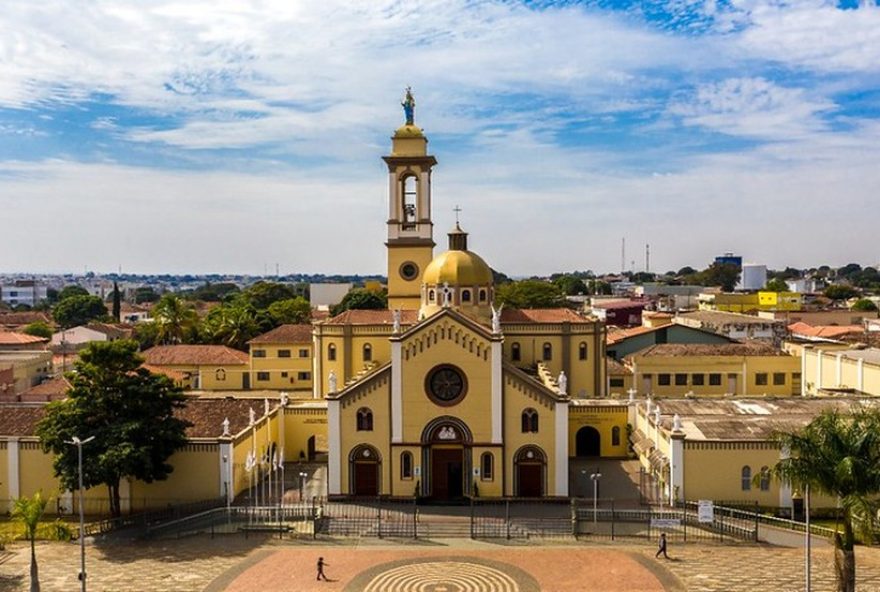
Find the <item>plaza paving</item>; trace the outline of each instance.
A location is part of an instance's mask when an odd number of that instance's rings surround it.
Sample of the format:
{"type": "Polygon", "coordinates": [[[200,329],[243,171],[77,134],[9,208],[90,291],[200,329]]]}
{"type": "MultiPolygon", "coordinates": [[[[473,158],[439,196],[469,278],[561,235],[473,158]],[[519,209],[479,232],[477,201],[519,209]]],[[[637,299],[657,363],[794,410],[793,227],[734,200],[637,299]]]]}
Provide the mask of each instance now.
{"type": "MultiPolygon", "coordinates": [[[[803,590],[803,550],[754,545],[675,545],[670,548],[671,561],[655,560],[652,545],[578,543],[553,545],[520,544],[508,545],[465,540],[394,544],[378,540],[296,541],[234,535],[212,539],[206,535],[173,541],[96,543],[88,547],[89,591],[226,592],[323,591],[352,592],[358,590],[460,592],[467,590],[508,591],[613,591],[783,592],[803,590]],[[327,562],[328,583],[315,581],[315,561],[322,555],[327,562]],[[432,582],[430,586],[415,587],[418,582],[432,582]]],[[[40,543],[37,548],[43,592],[69,592],[78,590],[78,548],[75,544],[40,543]]],[[[17,543],[0,556],[0,592],[28,590],[28,546],[17,543]]],[[[858,549],[858,591],[880,592],[880,549],[858,549]]],[[[833,591],[832,553],[829,547],[814,550],[813,591],[833,591]]]]}

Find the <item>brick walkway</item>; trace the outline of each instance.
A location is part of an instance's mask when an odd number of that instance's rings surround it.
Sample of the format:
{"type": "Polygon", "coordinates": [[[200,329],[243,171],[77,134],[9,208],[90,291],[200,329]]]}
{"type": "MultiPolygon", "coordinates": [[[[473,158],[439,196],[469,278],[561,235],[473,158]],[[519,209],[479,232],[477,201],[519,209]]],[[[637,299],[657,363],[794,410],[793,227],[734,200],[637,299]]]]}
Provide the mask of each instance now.
{"type": "MultiPolygon", "coordinates": [[[[90,592],[150,591],[155,592],[272,592],[320,590],[346,592],[362,589],[388,569],[401,569],[400,581],[410,572],[445,569],[457,565],[482,577],[501,579],[508,564],[514,581],[519,576],[526,592],[532,577],[542,590],[561,592],[629,590],[635,592],[686,590],[696,592],[800,592],[803,588],[803,550],[747,545],[672,545],[670,551],[673,561],[655,561],[652,546],[589,544],[548,546],[526,545],[502,545],[462,540],[393,545],[385,541],[294,542],[255,537],[228,536],[212,539],[199,536],[176,541],[100,544],[87,546],[90,592]],[[337,581],[314,586],[314,565],[318,556],[326,557],[328,576],[337,581]]],[[[79,549],[75,544],[39,543],[37,550],[43,592],[69,592],[78,590],[79,549]]],[[[28,546],[18,543],[0,557],[0,592],[27,591],[28,546]]],[[[880,549],[868,548],[857,550],[858,588],[859,592],[880,592],[880,549]]],[[[832,549],[816,549],[813,555],[813,591],[833,591],[832,549]]]]}

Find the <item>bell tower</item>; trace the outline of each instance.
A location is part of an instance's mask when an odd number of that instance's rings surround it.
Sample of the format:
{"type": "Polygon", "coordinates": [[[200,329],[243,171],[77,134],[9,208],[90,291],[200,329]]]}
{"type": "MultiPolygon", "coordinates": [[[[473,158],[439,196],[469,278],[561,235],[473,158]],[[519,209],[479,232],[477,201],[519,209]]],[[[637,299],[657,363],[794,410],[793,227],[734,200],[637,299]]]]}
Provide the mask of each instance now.
{"type": "Polygon", "coordinates": [[[388,309],[419,310],[421,303],[421,280],[423,271],[433,259],[433,224],[431,216],[431,171],[437,160],[427,153],[427,139],[420,128],[414,125],[415,101],[409,87],[402,103],[407,121],[393,134],[391,154],[383,158],[389,169],[389,218],[387,224],[387,249],[388,309]]]}

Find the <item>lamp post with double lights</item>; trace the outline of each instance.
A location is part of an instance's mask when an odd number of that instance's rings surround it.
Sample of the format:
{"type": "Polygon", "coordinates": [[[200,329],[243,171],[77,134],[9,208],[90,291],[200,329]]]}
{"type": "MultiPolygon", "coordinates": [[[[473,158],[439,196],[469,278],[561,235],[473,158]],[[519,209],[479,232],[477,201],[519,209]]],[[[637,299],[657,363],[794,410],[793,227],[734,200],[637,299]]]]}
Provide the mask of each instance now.
{"type": "Polygon", "coordinates": [[[84,521],[84,504],[82,450],[82,446],[94,440],[96,436],[91,436],[83,440],[74,435],[71,440],[65,442],[77,447],[78,457],[78,476],[79,498],[80,529],[79,533],[81,557],[81,570],[79,576],[82,592],[86,592],[85,544],[84,521]]]}

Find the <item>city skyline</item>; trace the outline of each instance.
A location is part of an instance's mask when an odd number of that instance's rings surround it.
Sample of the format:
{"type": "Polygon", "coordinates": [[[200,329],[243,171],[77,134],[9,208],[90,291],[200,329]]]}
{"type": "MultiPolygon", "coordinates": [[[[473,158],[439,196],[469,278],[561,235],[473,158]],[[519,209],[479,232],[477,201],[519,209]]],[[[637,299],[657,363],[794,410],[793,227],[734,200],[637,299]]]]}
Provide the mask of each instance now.
{"type": "Polygon", "coordinates": [[[405,86],[414,87],[417,125],[423,127],[439,163],[434,176],[434,237],[441,251],[457,205],[472,245],[495,269],[516,277],[572,270],[619,271],[621,237],[627,240],[626,268],[644,269],[644,244],[651,244],[651,271],[705,266],[728,250],[772,268],[878,263],[872,206],[880,178],[876,138],[880,125],[880,8],[877,3],[759,0],[639,2],[598,0],[590,2],[372,3],[354,9],[330,2],[319,6],[266,2],[258,8],[201,2],[115,3],[86,10],[68,1],[35,10],[28,2],[11,2],[0,17],[0,27],[11,32],[0,44],[0,202],[6,223],[0,237],[0,269],[5,272],[128,271],[135,273],[243,273],[280,272],[367,274],[383,272],[387,177],[380,157],[389,151],[391,132],[404,121],[399,103],[405,86]]]}

